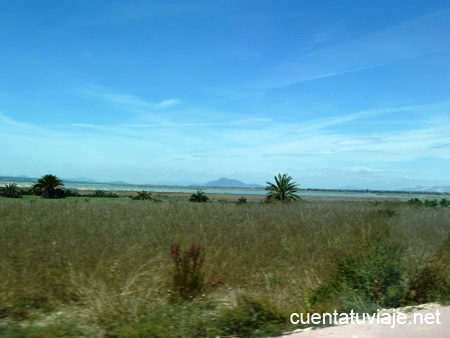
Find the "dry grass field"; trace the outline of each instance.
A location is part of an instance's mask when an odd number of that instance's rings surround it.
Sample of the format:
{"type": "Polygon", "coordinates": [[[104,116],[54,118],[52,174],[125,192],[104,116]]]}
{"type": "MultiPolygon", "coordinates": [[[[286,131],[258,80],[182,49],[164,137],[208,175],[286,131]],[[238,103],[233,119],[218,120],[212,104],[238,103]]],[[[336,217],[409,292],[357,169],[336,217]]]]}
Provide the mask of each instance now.
{"type": "Polygon", "coordinates": [[[290,312],[349,311],[369,311],[379,307],[391,307],[431,301],[447,303],[450,299],[450,207],[420,207],[397,201],[349,201],[323,200],[268,204],[256,203],[239,204],[222,202],[194,203],[166,199],[159,203],[126,199],[69,198],[62,200],[49,200],[34,197],[18,200],[0,198],[0,337],[169,337],[268,336],[295,329],[289,322],[290,312]]]}

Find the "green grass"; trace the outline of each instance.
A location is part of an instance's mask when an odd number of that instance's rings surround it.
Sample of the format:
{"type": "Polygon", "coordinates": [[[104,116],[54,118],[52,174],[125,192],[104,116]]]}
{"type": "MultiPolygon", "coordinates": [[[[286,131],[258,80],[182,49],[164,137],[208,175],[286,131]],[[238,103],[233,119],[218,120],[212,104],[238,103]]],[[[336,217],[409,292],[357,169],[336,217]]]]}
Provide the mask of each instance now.
{"type": "Polygon", "coordinates": [[[428,208],[395,202],[309,202],[281,204],[256,204],[167,202],[150,203],[122,198],[104,199],[70,198],[63,200],[47,200],[32,197],[19,200],[0,198],[0,334],[6,337],[57,337],[62,336],[113,337],[208,337],[237,335],[250,337],[274,335],[293,328],[288,321],[290,312],[346,310],[350,308],[365,311],[384,306],[395,306],[432,301],[448,302],[450,298],[450,269],[447,263],[450,258],[450,208],[428,208]],[[204,255],[202,290],[190,301],[174,298],[174,264],[170,250],[172,243],[186,249],[193,243],[199,245],[204,255]]]}

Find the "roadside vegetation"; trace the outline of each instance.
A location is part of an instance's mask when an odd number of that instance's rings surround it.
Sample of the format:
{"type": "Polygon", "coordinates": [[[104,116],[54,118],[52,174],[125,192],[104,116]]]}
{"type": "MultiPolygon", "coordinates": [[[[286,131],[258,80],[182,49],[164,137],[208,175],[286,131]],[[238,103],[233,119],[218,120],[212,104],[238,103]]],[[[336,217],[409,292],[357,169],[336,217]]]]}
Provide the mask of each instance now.
{"type": "Polygon", "coordinates": [[[289,315],[293,312],[374,311],[378,308],[393,307],[430,302],[450,303],[450,209],[440,203],[435,207],[396,201],[302,201],[287,203],[194,203],[187,201],[165,201],[158,203],[137,202],[129,198],[70,198],[55,200],[34,197],[20,199],[0,198],[0,337],[7,337],[242,337],[274,336],[300,327],[289,324],[289,315]]]}
{"type": "Polygon", "coordinates": [[[408,204],[417,206],[432,207],[438,207],[436,206],[446,207],[450,206],[450,201],[444,198],[439,201],[436,199],[430,200],[426,199],[423,201],[417,198],[415,198],[408,201],[408,204]]]}

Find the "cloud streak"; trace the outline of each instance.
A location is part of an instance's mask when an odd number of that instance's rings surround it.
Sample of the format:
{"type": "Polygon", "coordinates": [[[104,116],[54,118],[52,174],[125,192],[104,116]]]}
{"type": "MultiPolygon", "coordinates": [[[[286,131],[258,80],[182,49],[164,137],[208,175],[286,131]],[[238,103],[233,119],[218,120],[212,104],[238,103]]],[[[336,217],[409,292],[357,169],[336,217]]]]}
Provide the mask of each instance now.
{"type": "Polygon", "coordinates": [[[174,98],[165,99],[161,101],[154,103],[134,95],[115,92],[99,86],[86,85],[81,91],[82,95],[91,98],[97,99],[107,103],[116,105],[125,110],[138,113],[160,111],[180,104],[182,100],[174,98]]]}
{"type": "Polygon", "coordinates": [[[444,11],[425,16],[396,25],[365,37],[306,53],[302,53],[271,69],[271,75],[262,81],[264,89],[272,89],[300,83],[364,70],[390,64],[401,60],[405,60],[443,51],[450,49],[450,36],[447,32],[450,19],[450,11],[444,11]]]}
{"type": "MultiPolygon", "coordinates": [[[[435,118],[450,109],[449,104],[445,102],[433,105],[394,107],[349,114],[326,119],[311,120],[307,124],[279,122],[268,119],[258,119],[258,129],[248,125],[245,119],[220,123],[220,128],[211,128],[211,124],[191,124],[163,121],[159,124],[111,125],[77,124],[53,125],[42,127],[14,120],[5,115],[0,115],[0,144],[6,158],[14,158],[18,161],[33,163],[34,170],[62,170],[72,172],[64,175],[89,176],[93,168],[99,168],[99,172],[109,172],[108,176],[96,178],[103,179],[125,179],[121,176],[125,170],[130,176],[141,178],[141,182],[149,182],[146,175],[155,174],[155,168],[173,168],[157,173],[160,180],[169,179],[173,173],[181,168],[191,174],[191,181],[198,177],[216,178],[226,172],[235,171],[237,167],[242,172],[252,173],[257,177],[268,173],[262,180],[269,179],[273,172],[288,170],[314,186],[315,175],[307,174],[315,168],[351,169],[345,170],[345,177],[350,177],[353,170],[358,177],[398,171],[396,164],[411,163],[411,169],[404,169],[404,176],[411,175],[413,163],[424,158],[429,159],[422,165],[429,167],[429,173],[440,169],[433,161],[450,161],[450,154],[447,150],[450,144],[449,119],[435,118]],[[372,118],[399,112],[422,113],[419,124],[405,130],[385,131],[381,128],[368,132],[355,133],[339,128],[350,121],[362,124],[372,124],[372,118]],[[42,163],[42,158],[49,159],[48,163],[42,163]]],[[[15,164],[2,162],[2,172],[13,172],[15,164]]]]}

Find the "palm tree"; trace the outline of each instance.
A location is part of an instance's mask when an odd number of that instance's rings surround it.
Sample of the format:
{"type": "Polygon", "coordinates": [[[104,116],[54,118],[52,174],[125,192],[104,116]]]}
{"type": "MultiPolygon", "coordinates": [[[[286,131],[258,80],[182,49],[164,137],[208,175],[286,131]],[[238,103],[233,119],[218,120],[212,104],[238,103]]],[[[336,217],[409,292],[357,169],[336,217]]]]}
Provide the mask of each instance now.
{"type": "Polygon", "coordinates": [[[95,197],[106,197],[106,192],[102,190],[96,190],[93,194],[92,196],[95,197]]]}
{"type": "Polygon", "coordinates": [[[58,187],[64,186],[63,181],[56,176],[55,175],[47,174],[38,179],[33,186],[33,190],[42,196],[42,197],[51,199],[55,198],[59,198],[64,197],[63,190],[58,187]]]}
{"type": "Polygon", "coordinates": [[[242,204],[247,203],[247,199],[245,197],[241,196],[238,200],[237,204],[242,204]]]}
{"type": "Polygon", "coordinates": [[[202,203],[203,202],[208,202],[209,200],[209,199],[205,193],[201,190],[197,190],[197,192],[191,195],[190,199],[188,199],[192,202],[202,203]]]}
{"type": "Polygon", "coordinates": [[[268,191],[265,200],[268,201],[296,201],[301,198],[295,193],[299,190],[298,188],[298,184],[291,182],[292,177],[285,174],[277,174],[279,175],[274,177],[276,183],[267,182],[266,190],[268,191]]]}
{"type": "Polygon", "coordinates": [[[138,194],[134,197],[133,196],[133,200],[153,200],[152,193],[151,193],[147,191],[141,191],[136,193],[138,194]]]}
{"type": "Polygon", "coordinates": [[[11,184],[6,184],[2,187],[0,189],[0,196],[11,198],[21,198],[22,196],[20,192],[16,183],[9,183],[11,184]]]}

